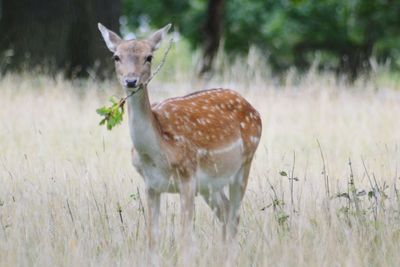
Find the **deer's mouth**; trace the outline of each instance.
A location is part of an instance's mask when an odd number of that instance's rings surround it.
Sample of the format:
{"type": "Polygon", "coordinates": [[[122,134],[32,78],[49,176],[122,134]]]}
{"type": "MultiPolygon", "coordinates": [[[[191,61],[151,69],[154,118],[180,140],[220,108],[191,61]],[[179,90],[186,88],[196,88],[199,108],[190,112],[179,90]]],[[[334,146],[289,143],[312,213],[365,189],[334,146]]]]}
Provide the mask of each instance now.
{"type": "Polygon", "coordinates": [[[127,90],[128,97],[132,96],[143,89],[145,86],[142,84],[140,84],[134,87],[126,87],[125,85],[126,92],[127,90]]]}

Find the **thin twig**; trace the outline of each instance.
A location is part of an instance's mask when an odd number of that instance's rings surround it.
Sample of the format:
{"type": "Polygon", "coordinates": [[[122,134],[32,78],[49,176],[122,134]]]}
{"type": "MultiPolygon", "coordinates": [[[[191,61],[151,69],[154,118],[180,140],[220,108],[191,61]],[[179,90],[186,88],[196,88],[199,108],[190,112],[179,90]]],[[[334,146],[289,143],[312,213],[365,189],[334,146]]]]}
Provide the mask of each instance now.
{"type": "Polygon", "coordinates": [[[171,38],[169,42],[169,45],[165,53],[164,54],[162,59],[160,63],[144,85],[145,87],[149,83],[160,70],[164,64],[166,60],[167,55],[172,47],[173,42],[173,38],[171,38]]]}

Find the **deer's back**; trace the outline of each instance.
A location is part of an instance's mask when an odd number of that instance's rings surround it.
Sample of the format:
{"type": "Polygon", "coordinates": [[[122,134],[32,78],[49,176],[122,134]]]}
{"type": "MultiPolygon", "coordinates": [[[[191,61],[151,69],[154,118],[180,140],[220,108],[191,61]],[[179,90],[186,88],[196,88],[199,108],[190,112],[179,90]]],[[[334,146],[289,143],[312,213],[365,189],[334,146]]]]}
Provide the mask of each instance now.
{"type": "Polygon", "coordinates": [[[252,157],[257,147],[261,134],[261,120],[258,112],[241,96],[237,92],[227,89],[213,89],[196,92],[182,97],[168,99],[153,107],[153,111],[160,125],[164,138],[178,142],[184,142],[189,144],[199,150],[210,151],[217,150],[228,146],[240,140],[243,144],[244,153],[248,154],[252,157]]]}

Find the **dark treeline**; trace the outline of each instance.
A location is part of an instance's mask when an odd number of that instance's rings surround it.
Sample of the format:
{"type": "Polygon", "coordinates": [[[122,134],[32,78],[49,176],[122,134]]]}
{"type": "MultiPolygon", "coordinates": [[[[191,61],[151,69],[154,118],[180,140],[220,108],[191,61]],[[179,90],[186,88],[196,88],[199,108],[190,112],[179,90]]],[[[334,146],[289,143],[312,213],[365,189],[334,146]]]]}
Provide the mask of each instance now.
{"type": "Polygon", "coordinates": [[[121,11],[121,5],[119,1],[109,0],[7,0],[1,0],[2,8],[0,23],[0,51],[14,51],[7,68],[12,69],[30,68],[44,66],[60,71],[65,71],[67,76],[86,76],[89,69],[96,69],[100,71],[110,67],[106,61],[110,56],[100,39],[96,22],[101,21],[108,25],[111,29],[118,30],[121,11]]]}
{"type": "Polygon", "coordinates": [[[15,51],[7,67],[12,69],[46,64],[50,63],[58,69],[65,69],[68,76],[86,75],[88,69],[103,70],[108,66],[105,62],[109,56],[97,32],[96,23],[100,21],[110,28],[118,32],[120,16],[125,16],[129,28],[133,31],[143,23],[155,28],[161,27],[170,22],[191,44],[193,49],[203,49],[202,73],[212,70],[213,61],[220,46],[231,55],[246,54],[251,45],[257,46],[265,55],[274,70],[281,71],[293,66],[306,70],[316,59],[322,68],[348,74],[354,78],[361,71],[368,70],[370,66],[369,60],[373,57],[380,62],[389,62],[392,68],[400,69],[400,0],[350,0],[346,1],[328,0],[142,0],[35,0],[1,0],[0,35],[0,52],[3,56],[6,51],[15,51]]]}

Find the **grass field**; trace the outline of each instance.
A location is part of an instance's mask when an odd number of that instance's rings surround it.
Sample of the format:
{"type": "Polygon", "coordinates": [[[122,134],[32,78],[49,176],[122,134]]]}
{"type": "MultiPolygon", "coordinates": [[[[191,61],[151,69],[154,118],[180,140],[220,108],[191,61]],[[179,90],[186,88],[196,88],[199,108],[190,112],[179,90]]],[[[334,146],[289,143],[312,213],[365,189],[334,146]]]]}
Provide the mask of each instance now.
{"type": "MultiPolygon", "coordinates": [[[[221,77],[202,84],[181,75],[168,84],[155,79],[150,86],[150,94],[153,102],[204,88],[225,86],[237,89],[261,112],[263,123],[263,135],[251,172],[249,185],[242,206],[237,251],[231,254],[233,265],[246,266],[397,266],[400,261],[400,197],[397,192],[400,176],[400,88],[395,84],[383,84],[376,80],[361,80],[350,86],[329,75],[318,75],[311,71],[300,80],[289,76],[279,83],[260,74],[242,72],[239,66],[221,77]]],[[[3,76],[0,82],[0,266],[145,266],[147,255],[144,217],[142,207],[144,185],[142,180],[131,165],[130,152],[131,143],[126,122],[111,131],[97,125],[100,118],[94,111],[106,103],[109,95],[122,96],[122,92],[114,82],[72,81],[38,75],[23,74],[3,76]]],[[[196,198],[195,235],[192,259],[193,266],[220,266],[226,264],[228,249],[220,244],[221,226],[201,198],[196,198]]],[[[181,256],[176,241],[179,231],[179,196],[163,194],[162,202],[160,250],[162,266],[175,266],[181,256]]]]}

